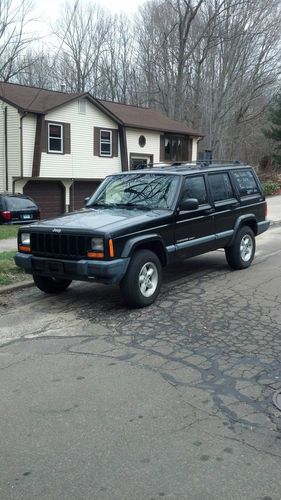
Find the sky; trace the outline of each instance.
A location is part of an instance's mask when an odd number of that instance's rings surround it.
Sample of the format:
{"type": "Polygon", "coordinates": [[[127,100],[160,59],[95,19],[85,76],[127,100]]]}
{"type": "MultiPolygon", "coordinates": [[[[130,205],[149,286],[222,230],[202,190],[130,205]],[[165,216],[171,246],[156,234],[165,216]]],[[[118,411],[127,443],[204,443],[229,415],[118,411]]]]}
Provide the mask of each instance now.
{"type": "MultiPolygon", "coordinates": [[[[138,8],[146,0],[91,0],[99,5],[113,13],[123,12],[129,15],[134,14],[138,8]]],[[[33,4],[35,8],[36,15],[40,16],[43,19],[47,20],[46,18],[52,21],[56,18],[60,10],[60,7],[66,2],[63,0],[33,0],[33,4]]],[[[80,0],[81,3],[87,3],[92,1],[90,0],[80,0]]],[[[74,6],[75,0],[72,0],[74,6]]]]}

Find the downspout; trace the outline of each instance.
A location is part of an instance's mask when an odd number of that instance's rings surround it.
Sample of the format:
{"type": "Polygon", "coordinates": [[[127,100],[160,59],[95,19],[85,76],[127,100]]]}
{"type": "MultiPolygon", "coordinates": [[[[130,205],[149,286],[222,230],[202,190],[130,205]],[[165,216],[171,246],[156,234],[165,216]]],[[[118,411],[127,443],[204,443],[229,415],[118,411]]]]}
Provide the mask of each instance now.
{"type": "Polygon", "coordinates": [[[7,192],[9,187],[8,176],[8,139],[7,120],[7,106],[5,106],[4,111],[4,133],[5,153],[5,180],[6,190],[7,192]]]}
{"type": "Polygon", "coordinates": [[[23,131],[22,122],[24,117],[29,113],[25,112],[22,112],[20,118],[20,177],[22,180],[23,176],[23,131]]]}

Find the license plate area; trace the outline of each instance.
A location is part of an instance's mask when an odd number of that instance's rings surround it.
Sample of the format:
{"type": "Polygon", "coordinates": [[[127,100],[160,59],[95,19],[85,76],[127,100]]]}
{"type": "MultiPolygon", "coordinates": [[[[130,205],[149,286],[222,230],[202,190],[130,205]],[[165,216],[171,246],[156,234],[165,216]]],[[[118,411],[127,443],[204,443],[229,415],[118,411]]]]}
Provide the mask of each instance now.
{"type": "Polygon", "coordinates": [[[23,220],[28,220],[33,218],[33,215],[31,214],[23,214],[22,217],[23,220]]]}
{"type": "Polygon", "coordinates": [[[64,272],[64,265],[62,262],[56,261],[50,261],[52,262],[48,262],[48,271],[51,273],[59,274],[63,274],[64,272]]]}

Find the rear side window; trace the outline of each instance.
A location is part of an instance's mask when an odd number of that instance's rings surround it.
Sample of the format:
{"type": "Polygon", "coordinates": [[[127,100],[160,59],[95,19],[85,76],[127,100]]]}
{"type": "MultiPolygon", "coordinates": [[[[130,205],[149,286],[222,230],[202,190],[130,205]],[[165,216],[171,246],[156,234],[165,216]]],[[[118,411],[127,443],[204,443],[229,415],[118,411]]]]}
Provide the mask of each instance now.
{"type": "Polygon", "coordinates": [[[234,195],[229,176],[227,173],[221,173],[217,174],[213,174],[209,175],[209,181],[214,201],[220,201],[224,200],[231,199],[235,196],[234,195]]]}
{"type": "Polygon", "coordinates": [[[184,195],[182,195],[186,198],[194,198],[198,199],[200,205],[208,203],[207,193],[205,183],[204,177],[202,176],[197,176],[195,177],[188,177],[185,179],[184,190],[184,195]]]}
{"type": "Polygon", "coordinates": [[[250,170],[242,170],[240,171],[234,171],[233,174],[237,184],[240,196],[245,196],[259,193],[259,189],[255,178],[253,174],[250,170]]]}
{"type": "Polygon", "coordinates": [[[9,210],[15,210],[32,209],[36,209],[37,207],[32,201],[26,198],[15,197],[11,196],[6,198],[6,203],[8,211],[9,210]]]}

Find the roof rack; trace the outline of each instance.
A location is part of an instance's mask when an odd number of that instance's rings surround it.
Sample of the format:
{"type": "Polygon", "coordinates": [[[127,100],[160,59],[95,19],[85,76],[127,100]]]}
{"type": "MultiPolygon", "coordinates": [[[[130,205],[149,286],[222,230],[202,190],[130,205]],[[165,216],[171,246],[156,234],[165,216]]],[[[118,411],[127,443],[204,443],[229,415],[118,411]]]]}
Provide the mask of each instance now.
{"type": "Polygon", "coordinates": [[[194,168],[195,167],[204,168],[213,166],[238,165],[242,166],[247,164],[245,163],[241,163],[237,160],[198,160],[194,161],[180,161],[153,163],[155,162],[140,164],[137,169],[165,168],[176,167],[194,168]]]}

